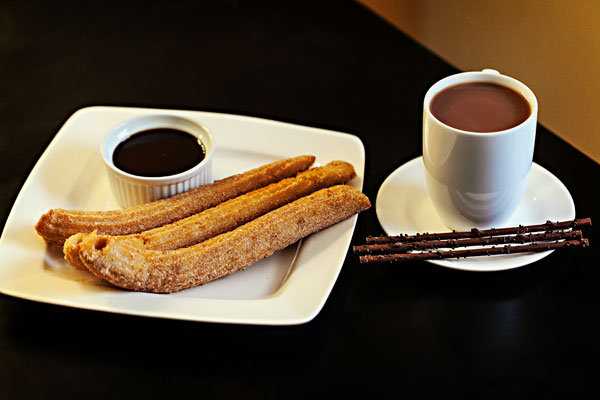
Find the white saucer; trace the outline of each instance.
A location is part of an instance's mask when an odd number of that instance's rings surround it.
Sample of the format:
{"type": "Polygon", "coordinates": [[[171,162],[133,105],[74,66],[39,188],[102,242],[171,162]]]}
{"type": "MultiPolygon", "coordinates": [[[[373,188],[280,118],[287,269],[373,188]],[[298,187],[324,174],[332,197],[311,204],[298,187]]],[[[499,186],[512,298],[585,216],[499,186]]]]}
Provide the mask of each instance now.
{"type": "MultiPolygon", "coordinates": [[[[387,235],[410,234],[429,232],[444,232],[449,230],[440,220],[428,195],[425,183],[424,166],[421,156],[402,165],[388,176],[380,187],[376,201],[376,214],[387,235]]],[[[505,226],[525,225],[543,223],[548,220],[555,221],[575,219],[575,209],[573,200],[569,192],[562,182],[547,170],[537,164],[533,163],[524,197],[515,213],[505,226]]],[[[429,260],[431,263],[445,267],[471,271],[499,271],[524,266],[548,256],[552,251],[545,252],[476,257],[458,260],[429,260]]]]}

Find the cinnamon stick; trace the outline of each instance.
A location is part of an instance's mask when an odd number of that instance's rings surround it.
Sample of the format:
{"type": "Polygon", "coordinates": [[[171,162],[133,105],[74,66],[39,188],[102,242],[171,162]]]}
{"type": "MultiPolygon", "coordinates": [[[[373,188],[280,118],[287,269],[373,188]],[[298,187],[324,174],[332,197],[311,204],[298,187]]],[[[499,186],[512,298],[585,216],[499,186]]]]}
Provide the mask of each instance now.
{"type": "Polygon", "coordinates": [[[393,263],[412,260],[424,260],[454,258],[460,258],[478,256],[486,256],[502,254],[508,254],[528,252],[538,252],[566,247],[588,247],[590,242],[586,239],[571,240],[521,245],[508,245],[500,247],[477,248],[473,249],[406,253],[379,255],[365,255],[359,257],[361,263],[393,263]]]}
{"type": "Polygon", "coordinates": [[[409,242],[429,240],[441,240],[450,239],[471,238],[524,233],[559,230],[591,225],[591,218],[582,218],[573,220],[553,222],[548,220],[545,224],[529,225],[521,225],[513,227],[501,228],[496,228],[481,230],[474,228],[469,231],[436,233],[420,233],[412,235],[378,236],[370,236],[366,238],[366,242],[370,244],[378,244],[400,242],[409,242]]]}
{"type": "Polygon", "coordinates": [[[514,243],[530,243],[540,241],[550,241],[582,238],[582,232],[578,230],[576,231],[553,231],[541,233],[525,234],[520,234],[504,236],[494,236],[470,238],[458,239],[434,240],[413,242],[399,242],[380,244],[360,245],[352,247],[355,254],[367,254],[388,252],[391,253],[400,253],[415,250],[420,250],[436,248],[450,248],[454,249],[459,247],[476,246],[481,246],[514,243]]]}

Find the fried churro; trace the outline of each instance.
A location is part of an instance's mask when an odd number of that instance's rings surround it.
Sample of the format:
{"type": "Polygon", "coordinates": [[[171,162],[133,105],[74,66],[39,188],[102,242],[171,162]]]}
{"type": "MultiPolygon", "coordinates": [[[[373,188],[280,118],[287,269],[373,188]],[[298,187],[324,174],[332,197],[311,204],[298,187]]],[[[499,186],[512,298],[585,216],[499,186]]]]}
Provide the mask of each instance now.
{"type": "Polygon", "coordinates": [[[315,156],[300,156],[271,163],[246,172],[229,177],[168,198],[122,210],[102,211],[91,211],[52,209],[42,216],[36,225],[36,230],[47,242],[62,244],[70,236],[78,233],[95,231],[110,235],[124,235],[137,233],[165,225],[189,216],[245,193],[292,176],[310,167],[315,160],[315,156]]]}
{"type": "MultiPolygon", "coordinates": [[[[352,165],[343,161],[332,161],[326,165],[302,172],[293,178],[288,178],[260,189],[255,190],[225,202],[194,215],[170,224],[134,235],[141,238],[145,248],[151,250],[172,250],[193,245],[235,228],[257,217],[317,190],[330,186],[349,182],[356,174],[352,165]]],[[[67,261],[74,267],[81,270],[87,270],[79,257],[79,246],[88,234],[79,233],[68,238],[63,249],[67,261]]],[[[119,236],[116,240],[126,240],[127,236],[119,236]]]]}
{"type": "Polygon", "coordinates": [[[274,210],[235,229],[190,247],[167,251],[147,250],[144,246],[143,239],[139,237],[128,237],[125,241],[113,236],[98,234],[94,232],[86,236],[80,244],[80,257],[86,267],[96,275],[119,287],[132,290],[162,293],[174,292],[202,284],[244,269],[256,262],[284,248],[309,235],[334,224],[370,207],[369,199],[359,191],[347,185],[338,185],[317,191],[274,210]]]}

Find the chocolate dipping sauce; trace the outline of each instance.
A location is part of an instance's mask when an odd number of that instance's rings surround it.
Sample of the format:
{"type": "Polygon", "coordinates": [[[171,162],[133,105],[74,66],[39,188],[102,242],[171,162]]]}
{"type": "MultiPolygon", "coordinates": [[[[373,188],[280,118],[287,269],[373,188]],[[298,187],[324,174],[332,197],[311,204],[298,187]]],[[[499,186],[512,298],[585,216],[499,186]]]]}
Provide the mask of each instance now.
{"type": "Polygon", "coordinates": [[[113,154],[113,163],[118,169],[134,175],[148,177],[156,177],[174,175],[189,170],[201,162],[205,157],[205,150],[198,138],[186,132],[169,128],[159,128],[143,131],[135,134],[118,145],[113,154]]]}
{"type": "Polygon", "coordinates": [[[529,102],[519,93],[507,87],[493,83],[483,82],[470,82],[449,87],[436,94],[430,104],[431,113],[441,122],[454,128],[466,131],[480,133],[502,131],[517,126],[523,122],[530,116],[532,111],[529,102]]]}

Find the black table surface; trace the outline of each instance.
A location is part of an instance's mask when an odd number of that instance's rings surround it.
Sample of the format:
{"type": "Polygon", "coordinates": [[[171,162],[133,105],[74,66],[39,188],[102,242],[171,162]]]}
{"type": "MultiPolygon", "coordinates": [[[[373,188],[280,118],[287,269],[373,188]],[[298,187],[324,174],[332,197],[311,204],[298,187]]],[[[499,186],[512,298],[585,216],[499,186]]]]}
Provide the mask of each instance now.
{"type": "MultiPolygon", "coordinates": [[[[599,394],[593,379],[599,377],[598,268],[594,260],[598,255],[590,228],[591,248],[559,251],[529,266],[503,272],[479,273],[450,270],[422,262],[399,265],[361,265],[350,251],[335,285],[321,312],[310,322],[296,326],[254,326],[201,323],[128,316],[49,305],[0,295],[0,399],[162,397],[183,395],[255,398],[298,398],[348,395],[376,397],[429,396],[468,396],[489,398],[558,397],[599,394]]],[[[79,108],[95,105],[131,106],[212,111],[254,116],[353,133],[361,139],[367,149],[364,191],[374,203],[379,186],[395,168],[421,154],[421,101],[428,86],[457,70],[360,5],[352,2],[295,2],[185,1],[124,3],[107,1],[84,4],[59,2],[0,2],[0,221],[2,228],[19,191],[37,159],[67,118],[79,108]]],[[[564,182],[574,199],[578,216],[598,220],[595,191],[600,166],[539,125],[534,159],[564,182]]],[[[359,216],[352,244],[362,243],[365,236],[382,232],[373,207],[359,216]]]]}

